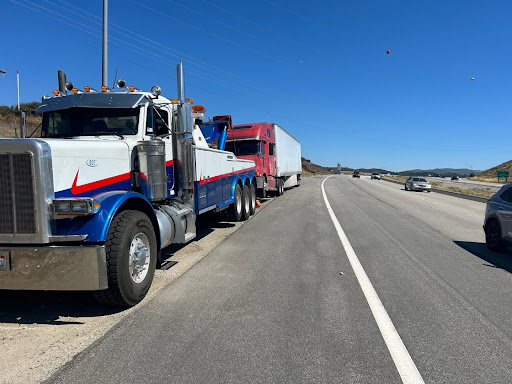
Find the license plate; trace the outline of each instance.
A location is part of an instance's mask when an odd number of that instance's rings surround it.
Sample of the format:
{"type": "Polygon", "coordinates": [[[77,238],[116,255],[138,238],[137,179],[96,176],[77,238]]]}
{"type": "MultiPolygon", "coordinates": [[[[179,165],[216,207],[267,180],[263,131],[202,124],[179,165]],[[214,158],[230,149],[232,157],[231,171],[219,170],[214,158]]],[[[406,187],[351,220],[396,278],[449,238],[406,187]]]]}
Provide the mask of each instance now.
{"type": "Polygon", "coordinates": [[[4,252],[0,252],[0,270],[4,270],[7,269],[7,265],[9,256],[9,252],[2,251],[4,252]]]}

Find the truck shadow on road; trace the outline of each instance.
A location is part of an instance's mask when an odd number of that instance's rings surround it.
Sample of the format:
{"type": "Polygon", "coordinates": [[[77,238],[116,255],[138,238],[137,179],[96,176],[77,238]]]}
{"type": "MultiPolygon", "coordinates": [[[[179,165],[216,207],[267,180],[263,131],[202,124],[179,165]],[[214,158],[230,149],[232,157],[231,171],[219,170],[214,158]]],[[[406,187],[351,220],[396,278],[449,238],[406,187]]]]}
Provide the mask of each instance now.
{"type": "Polygon", "coordinates": [[[454,241],[455,244],[469,252],[478,257],[486,262],[484,266],[501,269],[506,271],[512,274],[512,256],[510,252],[510,249],[506,248],[500,252],[496,252],[490,251],[487,247],[485,243],[472,242],[454,241]]]}
{"type": "MultiPolygon", "coordinates": [[[[90,292],[35,291],[20,291],[0,290],[0,323],[61,325],[72,324],[83,324],[83,322],[63,319],[60,317],[93,317],[111,315],[125,310],[124,308],[114,307],[99,304],[95,302],[90,292]]],[[[225,213],[208,213],[199,217],[196,224],[197,234],[195,240],[199,240],[207,236],[216,229],[234,227],[235,224],[228,222],[225,213]]],[[[168,247],[162,251],[162,258],[167,269],[177,263],[171,259],[174,253],[186,246],[186,244],[176,244],[168,247]]]]}
{"type": "Polygon", "coordinates": [[[60,319],[60,317],[91,317],[109,315],[122,311],[123,308],[111,307],[99,304],[94,301],[90,292],[73,292],[31,291],[16,291],[0,290],[0,296],[2,303],[0,310],[0,323],[35,324],[63,325],[70,324],[82,324],[84,322],[60,319]]]}

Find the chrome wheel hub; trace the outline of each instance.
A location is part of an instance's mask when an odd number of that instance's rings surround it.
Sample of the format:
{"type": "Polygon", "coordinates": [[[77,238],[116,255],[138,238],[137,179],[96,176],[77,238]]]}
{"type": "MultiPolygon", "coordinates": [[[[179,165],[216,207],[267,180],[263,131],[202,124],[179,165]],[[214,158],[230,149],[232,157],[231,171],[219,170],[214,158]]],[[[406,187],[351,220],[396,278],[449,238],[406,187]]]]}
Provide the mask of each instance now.
{"type": "Polygon", "coordinates": [[[149,270],[150,258],[150,248],[149,241],[147,237],[144,233],[137,233],[132,240],[130,247],[129,256],[129,270],[130,276],[133,282],[138,283],[142,282],[145,278],[149,270]]]}

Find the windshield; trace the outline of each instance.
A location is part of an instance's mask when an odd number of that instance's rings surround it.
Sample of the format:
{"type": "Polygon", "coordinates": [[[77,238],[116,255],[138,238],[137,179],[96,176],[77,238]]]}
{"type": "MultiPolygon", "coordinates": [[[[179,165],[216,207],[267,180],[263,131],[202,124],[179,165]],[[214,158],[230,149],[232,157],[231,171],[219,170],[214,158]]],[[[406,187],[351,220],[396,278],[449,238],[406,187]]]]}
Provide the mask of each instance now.
{"type": "Polygon", "coordinates": [[[423,182],[427,182],[426,179],[422,178],[416,178],[418,177],[412,179],[414,180],[411,181],[423,182]]]}
{"type": "Polygon", "coordinates": [[[256,155],[260,153],[260,141],[254,140],[249,140],[245,141],[235,141],[227,142],[225,146],[225,150],[232,152],[237,156],[242,155],[256,155]]]}
{"type": "Polygon", "coordinates": [[[137,133],[139,114],[139,108],[132,109],[100,108],[70,108],[70,109],[47,112],[43,114],[41,137],[50,138],[76,136],[90,136],[115,134],[120,135],[133,135],[137,133]]]}

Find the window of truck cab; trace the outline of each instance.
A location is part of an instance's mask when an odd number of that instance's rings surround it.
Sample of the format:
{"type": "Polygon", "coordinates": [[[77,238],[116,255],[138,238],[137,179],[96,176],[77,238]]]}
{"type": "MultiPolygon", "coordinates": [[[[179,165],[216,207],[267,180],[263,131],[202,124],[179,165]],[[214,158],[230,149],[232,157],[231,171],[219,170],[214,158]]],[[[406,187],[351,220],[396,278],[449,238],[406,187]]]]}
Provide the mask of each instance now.
{"type": "Polygon", "coordinates": [[[48,138],[53,138],[77,136],[121,135],[133,135],[137,134],[140,108],[83,108],[75,107],[68,109],[44,112],[43,117],[41,133],[41,137],[48,138]]]}
{"type": "Polygon", "coordinates": [[[164,108],[156,107],[149,107],[147,111],[146,126],[146,135],[163,137],[164,136],[169,135],[170,131],[169,118],[169,114],[164,108]]]}
{"type": "Polygon", "coordinates": [[[233,152],[236,156],[245,155],[256,155],[260,154],[260,140],[242,140],[240,141],[230,141],[226,143],[225,148],[226,151],[233,152]]]}

